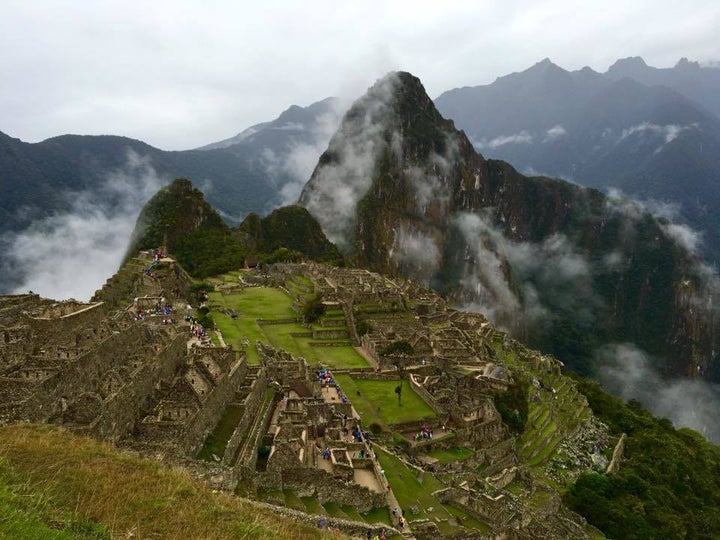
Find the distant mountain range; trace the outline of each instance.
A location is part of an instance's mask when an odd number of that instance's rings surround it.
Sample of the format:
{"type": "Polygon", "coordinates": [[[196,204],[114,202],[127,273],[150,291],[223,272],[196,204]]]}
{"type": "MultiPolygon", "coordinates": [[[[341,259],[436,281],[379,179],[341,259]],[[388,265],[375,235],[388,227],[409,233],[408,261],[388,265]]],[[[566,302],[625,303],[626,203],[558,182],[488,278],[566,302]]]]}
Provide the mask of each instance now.
{"type": "Polygon", "coordinates": [[[720,224],[714,212],[720,205],[720,120],[716,115],[720,110],[720,69],[701,67],[684,59],[671,69],[650,68],[638,57],[618,61],[604,75],[587,68],[576,71],[566,71],[546,59],[525,71],[501,77],[489,85],[454,89],[440,95],[435,101],[440,112],[465,131],[477,150],[487,155],[506,160],[525,173],[556,176],[605,190],[616,188],[638,200],[649,200],[653,209],[690,225],[704,235],[703,253],[714,262],[720,261],[720,224]]]}
{"type": "MultiPolygon", "coordinates": [[[[720,71],[683,60],[671,69],[650,68],[639,58],[619,60],[604,74],[585,68],[571,73],[545,60],[523,72],[506,75],[489,85],[451,90],[435,99],[439,111],[466,132],[477,151],[506,160],[523,173],[555,176],[604,190],[615,187],[627,194],[649,202],[651,209],[700,231],[701,237],[687,229],[676,229],[690,248],[700,245],[700,252],[716,264],[720,259],[720,224],[713,213],[720,205],[720,122],[714,113],[720,110],[720,71]]],[[[306,107],[291,106],[276,119],[252,126],[230,138],[189,151],[167,152],[126,137],[64,135],[31,145],[0,132],[0,246],[7,231],[22,231],[37,220],[58,213],[79,211],[77,201],[89,193],[102,211],[111,213],[121,203],[138,210],[150,193],[124,201],[123,189],[135,189],[151,175],[156,183],[167,183],[174,177],[190,177],[229,224],[236,225],[250,212],[265,213],[284,204],[295,202],[341,119],[344,105],[330,97],[306,107]]],[[[7,278],[1,278],[0,290],[8,290],[7,278]]]]}
{"type": "Polygon", "coordinates": [[[0,132],[0,189],[4,195],[0,199],[0,232],[21,229],[39,217],[72,208],[73,196],[81,192],[93,191],[125,174],[132,157],[145,160],[154,173],[166,182],[176,177],[193,177],[203,187],[210,201],[229,222],[238,223],[251,211],[268,211],[282,204],[295,201],[338,122],[341,115],[337,99],[329,98],[304,108],[293,105],[275,120],[250,127],[235,137],[192,151],[163,151],[137,140],[124,137],[63,135],[33,144],[24,142],[0,132]]]}

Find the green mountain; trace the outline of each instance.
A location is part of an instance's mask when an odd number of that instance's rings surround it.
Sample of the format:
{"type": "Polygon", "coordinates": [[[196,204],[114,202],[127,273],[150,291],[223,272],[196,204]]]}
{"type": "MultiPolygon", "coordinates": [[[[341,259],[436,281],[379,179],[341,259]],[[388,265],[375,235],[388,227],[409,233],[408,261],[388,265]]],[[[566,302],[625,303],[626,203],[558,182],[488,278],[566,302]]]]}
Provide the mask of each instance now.
{"type": "Polygon", "coordinates": [[[393,73],[381,80],[352,106],[319,162],[300,199],[351,263],[389,274],[410,276],[434,287],[456,305],[487,313],[494,322],[539,349],[554,353],[566,364],[583,373],[593,373],[593,354],[605,344],[632,342],[655,357],[657,366],[664,374],[700,376],[718,380],[718,334],[711,299],[717,289],[716,280],[682,244],[682,230],[641,210],[635,203],[555,179],[524,176],[504,161],[487,160],[475,151],[468,137],[441,116],[418,80],[408,73],[393,73]]]}
{"type": "Polygon", "coordinates": [[[162,246],[178,260],[191,275],[200,278],[221,273],[243,266],[248,255],[253,255],[261,260],[296,259],[308,258],[314,260],[340,262],[342,258],[335,246],[327,240],[318,223],[304,208],[293,206],[276,209],[263,219],[252,212],[237,229],[229,227],[215,209],[206,201],[202,192],[186,179],[176,179],[168,186],[162,189],[148,201],[141,211],[126,254],[126,261],[140,250],[154,249],[162,246]]]}

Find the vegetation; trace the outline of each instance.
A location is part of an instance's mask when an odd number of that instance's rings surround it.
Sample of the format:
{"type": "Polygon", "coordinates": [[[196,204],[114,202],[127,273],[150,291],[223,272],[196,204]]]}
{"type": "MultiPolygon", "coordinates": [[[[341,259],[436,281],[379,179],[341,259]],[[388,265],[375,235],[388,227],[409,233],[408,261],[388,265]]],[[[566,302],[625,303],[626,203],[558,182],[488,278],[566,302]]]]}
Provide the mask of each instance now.
{"type": "Polygon", "coordinates": [[[230,406],[226,410],[213,431],[209,435],[204,444],[197,457],[204,460],[211,461],[215,456],[222,458],[225,452],[226,447],[241,419],[242,419],[243,411],[242,407],[234,406],[230,406]]]}
{"type": "Polygon", "coordinates": [[[527,423],[529,411],[529,380],[519,372],[514,374],[514,379],[509,386],[507,392],[495,392],[493,395],[494,403],[504,422],[509,428],[517,433],[521,433],[525,427],[527,423]]]}
{"type": "Polygon", "coordinates": [[[230,495],[215,493],[191,480],[184,474],[164,468],[161,464],[120,454],[109,445],[50,426],[12,425],[0,429],[0,537],[16,539],[108,539],[112,537],[229,539],[320,538],[326,537],[321,531],[269,512],[250,502],[230,495]]]}
{"type": "Polygon", "coordinates": [[[306,323],[311,323],[318,321],[325,311],[325,307],[323,304],[322,299],[319,295],[315,295],[306,301],[303,307],[303,317],[306,323]]]}
{"type": "Polygon", "coordinates": [[[305,208],[296,205],[292,205],[276,209],[263,219],[256,214],[250,213],[237,230],[244,236],[246,245],[250,246],[251,251],[258,254],[266,254],[262,257],[265,262],[287,262],[307,258],[336,265],[343,264],[343,259],[336,246],[326,238],[319,224],[305,208]]]}
{"type": "Polygon", "coordinates": [[[238,349],[242,349],[244,343],[250,344],[246,349],[248,360],[251,364],[259,363],[258,353],[254,345],[257,340],[282,348],[297,356],[302,356],[312,365],[322,364],[332,368],[357,368],[368,367],[368,363],[351,345],[326,347],[311,346],[318,341],[306,336],[309,330],[297,322],[264,325],[257,323],[258,319],[296,319],[299,315],[292,309],[293,301],[289,296],[279,289],[268,287],[248,287],[240,293],[224,295],[218,292],[209,293],[212,317],[217,328],[221,331],[226,342],[238,349]],[[238,317],[233,318],[226,314],[225,310],[233,310],[238,317]]]}
{"type": "Polygon", "coordinates": [[[382,380],[354,379],[349,375],[337,374],[335,378],[352,401],[353,405],[362,416],[364,426],[374,422],[389,429],[390,425],[427,419],[435,418],[435,412],[411,389],[406,386],[403,405],[399,406],[394,391],[398,384],[399,380],[382,380]]]}
{"type": "Polygon", "coordinates": [[[581,475],[565,496],[569,505],[610,537],[631,539],[702,538],[720,538],[720,515],[717,511],[720,506],[720,448],[709,443],[698,433],[686,428],[676,430],[668,420],[655,418],[638,403],[633,401],[626,403],[605,393],[598,384],[577,378],[580,390],[588,397],[589,404],[597,416],[609,425],[614,434],[627,433],[625,456],[618,473],[608,474],[588,473],[581,475]]]}

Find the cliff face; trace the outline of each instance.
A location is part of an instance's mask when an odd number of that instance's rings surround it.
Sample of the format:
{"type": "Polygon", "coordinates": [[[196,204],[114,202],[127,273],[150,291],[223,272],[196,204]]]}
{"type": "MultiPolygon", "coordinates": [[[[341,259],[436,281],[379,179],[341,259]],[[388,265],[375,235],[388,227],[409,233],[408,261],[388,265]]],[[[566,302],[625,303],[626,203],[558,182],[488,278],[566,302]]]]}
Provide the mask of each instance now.
{"type": "Polygon", "coordinates": [[[555,179],[523,176],[503,161],[486,160],[474,151],[466,135],[440,116],[417,78],[407,73],[393,73],[380,81],[349,110],[301,195],[300,203],[310,210],[352,263],[385,273],[407,275],[435,287],[456,304],[484,311],[498,324],[537,347],[551,352],[579,371],[590,372],[592,355],[602,344],[632,342],[654,356],[665,373],[714,377],[717,334],[711,305],[715,280],[683,242],[685,231],[643,212],[637,205],[555,179]]]}

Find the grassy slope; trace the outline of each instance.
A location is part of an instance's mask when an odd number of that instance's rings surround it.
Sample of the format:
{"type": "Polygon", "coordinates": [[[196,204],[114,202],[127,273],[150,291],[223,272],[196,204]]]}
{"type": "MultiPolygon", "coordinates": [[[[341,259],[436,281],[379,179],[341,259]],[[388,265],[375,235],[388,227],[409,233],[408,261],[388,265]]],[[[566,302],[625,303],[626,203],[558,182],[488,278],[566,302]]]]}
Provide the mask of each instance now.
{"type": "Polygon", "coordinates": [[[245,500],[225,494],[215,493],[191,480],[180,471],[169,470],[157,463],[139,459],[119,453],[107,444],[84,438],[50,426],[13,425],[0,428],[0,538],[107,538],[111,536],[125,536],[132,530],[135,538],[171,539],[282,538],[323,538],[318,530],[283,518],[245,500]]]}

